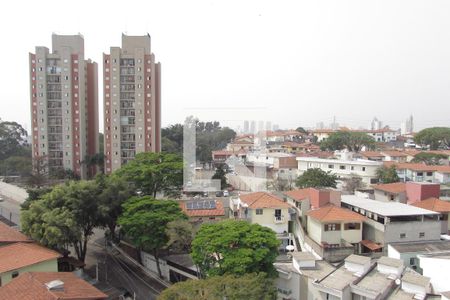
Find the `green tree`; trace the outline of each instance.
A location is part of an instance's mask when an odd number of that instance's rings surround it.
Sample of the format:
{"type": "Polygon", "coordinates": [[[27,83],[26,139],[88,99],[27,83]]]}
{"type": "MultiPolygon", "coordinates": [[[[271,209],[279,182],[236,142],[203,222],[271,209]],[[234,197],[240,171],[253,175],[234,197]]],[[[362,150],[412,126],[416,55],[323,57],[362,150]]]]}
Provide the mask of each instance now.
{"type": "Polygon", "coordinates": [[[183,151],[183,124],[175,124],[161,129],[161,133],[162,151],[182,155],[183,151]]]}
{"type": "Polygon", "coordinates": [[[94,173],[96,172],[90,172],[91,167],[98,167],[101,173],[104,173],[104,162],[105,156],[103,152],[99,152],[92,155],[86,155],[85,158],[81,163],[85,165],[88,169],[88,174],[89,178],[91,178],[95,175],[94,173]]]}
{"type": "Polygon", "coordinates": [[[251,224],[245,221],[226,220],[217,223],[209,224],[203,224],[197,233],[192,243],[192,257],[194,262],[198,265],[203,276],[211,276],[228,274],[241,275],[248,273],[255,273],[264,272],[272,276],[276,276],[276,271],[273,266],[278,251],[278,247],[280,243],[276,236],[275,232],[268,228],[257,224],[251,224]]]}
{"type": "Polygon", "coordinates": [[[339,131],[330,134],[328,138],[324,140],[320,143],[321,150],[328,150],[332,151],[346,149],[351,152],[357,152],[361,151],[364,146],[368,149],[375,149],[375,140],[370,136],[363,132],[339,131]]]}
{"type": "Polygon", "coordinates": [[[343,190],[351,194],[354,194],[355,191],[364,187],[365,185],[363,182],[361,177],[357,175],[352,175],[351,177],[342,179],[344,183],[343,186],[343,190]]]}
{"type": "Polygon", "coordinates": [[[122,206],[125,201],[130,198],[133,194],[132,188],[130,186],[123,178],[116,176],[101,175],[96,176],[96,181],[100,188],[101,192],[98,198],[100,212],[102,216],[102,223],[109,229],[109,233],[112,240],[116,240],[116,235],[115,231],[117,226],[117,221],[123,210],[122,206]]]}
{"type": "Polygon", "coordinates": [[[39,188],[31,188],[27,189],[28,197],[24,202],[20,205],[22,210],[28,210],[31,203],[37,200],[41,199],[42,196],[52,191],[52,188],[50,187],[41,187],[39,188]]]}
{"type": "Polygon", "coordinates": [[[99,153],[104,153],[104,134],[100,132],[98,135],[99,149],[99,153]]]}
{"type": "Polygon", "coordinates": [[[257,274],[246,274],[240,277],[237,277],[233,275],[217,276],[199,280],[190,280],[177,283],[162,292],[157,300],[224,300],[222,299],[237,300],[245,299],[252,300],[272,300],[276,299],[277,291],[275,287],[274,280],[263,273],[257,274]]]}
{"type": "Polygon", "coordinates": [[[130,238],[134,245],[140,249],[152,253],[155,257],[159,275],[162,276],[159,264],[159,251],[167,245],[169,238],[166,232],[168,223],[177,220],[187,219],[187,217],[181,210],[177,202],[170,200],[157,200],[148,196],[142,197],[133,197],[127,200],[123,205],[123,212],[119,219],[119,223],[126,236],[130,238]]]}
{"type": "Polygon", "coordinates": [[[303,127],[299,127],[295,129],[297,130],[295,131],[297,131],[303,134],[308,134],[307,129],[306,131],[303,127]]]}
{"type": "Polygon", "coordinates": [[[179,155],[166,153],[156,153],[146,152],[137,154],[136,157],[121,168],[115,171],[114,175],[122,178],[133,185],[136,190],[140,190],[143,195],[148,195],[156,197],[157,193],[163,192],[167,195],[174,196],[179,194],[183,183],[183,163],[182,159],[179,155]]]}
{"type": "Polygon", "coordinates": [[[419,132],[414,136],[414,140],[416,144],[429,146],[431,150],[435,150],[439,148],[439,147],[450,148],[450,127],[433,127],[424,129],[419,132]]]}
{"type": "Polygon", "coordinates": [[[301,175],[297,178],[296,182],[296,186],[300,188],[310,188],[308,187],[317,188],[322,188],[329,187],[336,188],[337,182],[338,177],[330,171],[326,172],[318,168],[312,168],[307,170],[301,175]]]}
{"type": "Polygon", "coordinates": [[[169,238],[167,245],[170,248],[177,251],[190,252],[191,248],[191,244],[194,237],[194,228],[190,222],[184,219],[180,219],[168,223],[167,226],[166,233],[169,238]]]}
{"type": "Polygon", "coordinates": [[[31,156],[11,156],[1,161],[0,162],[0,171],[2,175],[7,176],[19,176],[26,177],[31,175],[32,167],[31,156]]]}
{"type": "Polygon", "coordinates": [[[101,225],[101,217],[98,198],[100,191],[99,187],[95,181],[72,181],[65,184],[54,187],[52,191],[42,196],[38,200],[31,202],[28,209],[22,209],[21,222],[23,231],[34,239],[47,246],[54,248],[62,248],[66,249],[70,245],[74,247],[78,259],[84,262],[89,238],[93,233],[94,228],[101,225]]]}
{"type": "Polygon", "coordinates": [[[221,165],[219,166],[218,166],[213,176],[212,175],[212,179],[215,179],[220,180],[221,185],[221,189],[223,190],[229,187],[229,185],[227,182],[226,174],[222,165],[221,165]]]}
{"type": "Polygon", "coordinates": [[[442,161],[444,160],[448,160],[449,155],[442,154],[436,153],[422,152],[414,156],[414,159],[410,162],[419,163],[424,163],[428,165],[442,165],[442,161]]]}
{"type": "Polygon", "coordinates": [[[15,122],[11,122],[5,121],[0,120],[0,160],[3,160],[11,156],[31,156],[31,152],[26,150],[26,141],[27,133],[25,129],[19,124],[15,122]]]}
{"type": "Polygon", "coordinates": [[[397,173],[396,167],[393,165],[389,167],[387,167],[383,166],[378,168],[376,171],[376,175],[379,181],[380,182],[385,184],[398,182],[401,180],[400,179],[397,173]]]}

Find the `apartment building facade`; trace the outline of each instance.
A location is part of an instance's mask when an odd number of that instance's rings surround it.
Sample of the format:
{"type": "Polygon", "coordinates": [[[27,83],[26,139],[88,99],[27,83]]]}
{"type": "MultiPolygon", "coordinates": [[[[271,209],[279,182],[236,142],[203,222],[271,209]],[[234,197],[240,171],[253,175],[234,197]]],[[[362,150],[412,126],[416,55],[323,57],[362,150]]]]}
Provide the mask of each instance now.
{"type": "Polygon", "coordinates": [[[122,33],[122,47],[110,47],[110,53],[103,55],[104,96],[105,160],[105,173],[111,173],[134,158],[137,153],[146,152],[159,152],[161,148],[160,132],[161,128],[161,104],[160,100],[161,94],[160,76],[161,68],[160,63],[155,62],[155,57],[151,50],[151,39],[149,35],[139,36],[129,36],[122,33]]]}
{"type": "Polygon", "coordinates": [[[95,174],[95,167],[88,168],[82,162],[87,155],[95,155],[98,151],[98,99],[97,64],[90,60],[85,60],[84,53],[84,38],[80,35],[62,35],[52,34],[52,52],[47,47],[39,46],[35,48],[35,53],[29,53],[30,83],[30,103],[32,131],[32,155],[34,164],[45,162],[45,167],[50,173],[59,171],[70,170],[82,178],[86,177],[88,173],[95,174]]]}

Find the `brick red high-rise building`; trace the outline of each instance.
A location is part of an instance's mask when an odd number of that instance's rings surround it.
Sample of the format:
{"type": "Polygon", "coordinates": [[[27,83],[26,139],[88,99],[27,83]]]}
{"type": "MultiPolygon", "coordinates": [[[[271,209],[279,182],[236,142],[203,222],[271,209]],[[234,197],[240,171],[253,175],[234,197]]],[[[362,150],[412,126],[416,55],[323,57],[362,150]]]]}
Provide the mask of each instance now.
{"type": "Polygon", "coordinates": [[[137,153],[144,152],[159,152],[161,148],[160,134],[161,130],[161,104],[160,97],[161,93],[160,76],[161,68],[159,63],[155,62],[155,57],[151,50],[151,39],[149,35],[141,36],[130,36],[122,34],[122,47],[110,47],[110,54],[103,54],[104,98],[104,135],[105,173],[111,173],[134,158],[137,153]]]}
{"type": "Polygon", "coordinates": [[[34,163],[45,161],[46,168],[50,173],[65,170],[71,170],[82,178],[86,177],[89,173],[94,174],[97,167],[89,167],[83,162],[87,156],[98,153],[98,72],[97,64],[90,60],[85,60],[84,53],[84,38],[80,35],[62,35],[52,34],[52,52],[47,47],[37,46],[34,53],[29,53],[30,77],[30,86],[32,154],[34,163]]]}

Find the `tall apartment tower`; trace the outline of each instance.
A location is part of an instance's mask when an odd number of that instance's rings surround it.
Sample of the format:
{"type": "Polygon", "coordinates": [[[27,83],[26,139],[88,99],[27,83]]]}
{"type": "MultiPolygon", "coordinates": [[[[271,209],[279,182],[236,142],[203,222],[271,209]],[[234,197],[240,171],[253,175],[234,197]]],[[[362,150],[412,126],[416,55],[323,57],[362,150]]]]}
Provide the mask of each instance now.
{"type": "Polygon", "coordinates": [[[104,123],[105,133],[104,138],[105,169],[106,173],[110,173],[119,168],[135,157],[136,153],[145,152],[159,152],[161,148],[161,83],[160,76],[161,68],[160,63],[155,63],[155,57],[151,50],[151,39],[149,35],[141,36],[129,36],[122,34],[122,47],[110,47],[110,54],[103,54],[104,66],[103,70],[104,80],[104,123]]]}
{"type": "Polygon", "coordinates": [[[84,39],[82,35],[62,35],[52,34],[52,53],[48,48],[39,46],[35,48],[35,53],[29,53],[32,138],[32,155],[34,164],[46,162],[45,166],[50,173],[65,170],[71,170],[82,178],[86,177],[88,173],[95,174],[97,167],[88,167],[82,163],[87,155],[93,155],[99,152],[98,133],[98,70],[96,62],[84,59],[84,39]]]}

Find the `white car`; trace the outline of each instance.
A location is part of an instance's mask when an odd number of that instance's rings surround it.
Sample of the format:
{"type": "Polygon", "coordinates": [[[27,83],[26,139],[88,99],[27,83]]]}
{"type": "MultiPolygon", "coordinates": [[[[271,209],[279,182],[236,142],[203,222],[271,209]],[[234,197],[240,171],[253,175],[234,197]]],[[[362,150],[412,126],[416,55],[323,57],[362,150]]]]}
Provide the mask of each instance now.
{"type": "Polygon", "coordinates": [[[223,192],[223,196],[226,197],[230,196],[229,195],[229,194],[228,190],[224,190],[223,192]]]}

